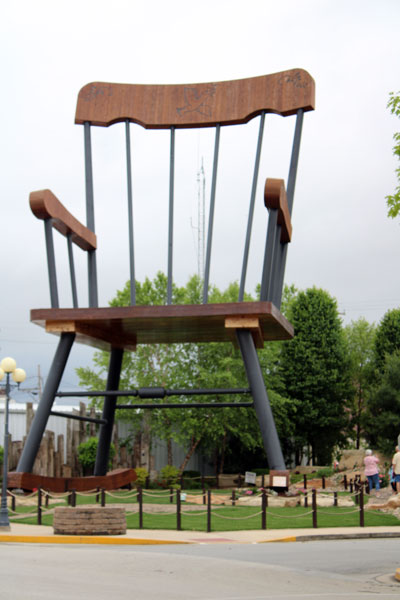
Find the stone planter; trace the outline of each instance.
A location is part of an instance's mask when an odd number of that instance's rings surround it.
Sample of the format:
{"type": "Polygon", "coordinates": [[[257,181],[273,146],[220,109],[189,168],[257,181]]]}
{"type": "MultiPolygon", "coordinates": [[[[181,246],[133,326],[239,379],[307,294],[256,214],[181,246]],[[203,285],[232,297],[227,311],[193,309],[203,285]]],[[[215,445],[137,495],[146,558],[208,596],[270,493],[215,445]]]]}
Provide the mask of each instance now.
{"type": "Polygon", "coordinates": [[[126,524],[125,509],[121,508],[107,507],[56,507],[54,513],[54,518],[53,522],[54,534],[63,535],[121,535],[126,533],[126,524]]]}

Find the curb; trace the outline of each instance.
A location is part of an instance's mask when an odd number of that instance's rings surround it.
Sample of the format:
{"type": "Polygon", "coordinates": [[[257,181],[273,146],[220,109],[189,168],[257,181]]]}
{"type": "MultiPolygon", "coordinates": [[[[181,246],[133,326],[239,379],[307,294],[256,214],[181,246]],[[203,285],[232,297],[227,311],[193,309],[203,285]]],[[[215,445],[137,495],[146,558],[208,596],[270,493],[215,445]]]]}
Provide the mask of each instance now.
{"type": "Polygon", "coordinates": [[[384,532],[376,533],[372,532],[370,533],[356,533],[348,534],[344,533],[338,534],[330,534],[312,535],[296,536],[295,541],[303,542],[308,541],[324,540],[345,539],[357,539],[380,538],[400,538],[400,532],[384,532]]]}
{"type": "Polygon", "coordinates": [[[0,535],[0,543],[29,543],[52,544],[92,544],[115,545],[156,545],[189,544],[192,542],[167,540],[128,538],[121,538],[100,536],[41,536],[19,535],[0,535]]]}
{"type": "MultiPolygon", "coordinates": [[[[199,544],[210,543],[210,541],[204,540],[178,540],[146,538],[137,538],[106,536],[40,535],[0,534],[0,543],[28,543],[51,544],[71,544],[104,545],[166,545],[199,544]]],[[[382,538],[400,538],[400,532],[372,532],[368,533],[348,533],[304,535],[280,537],[258,541],[254,541],[247,539],[243,541],[235,540],[231,540],[231,543],[257,544],[278,543],[303,542],[309,542],[323,540],[340,540],[382,538]]],[[[396,573],[396,577],[400,582],[400,567],[396,573]]]]}

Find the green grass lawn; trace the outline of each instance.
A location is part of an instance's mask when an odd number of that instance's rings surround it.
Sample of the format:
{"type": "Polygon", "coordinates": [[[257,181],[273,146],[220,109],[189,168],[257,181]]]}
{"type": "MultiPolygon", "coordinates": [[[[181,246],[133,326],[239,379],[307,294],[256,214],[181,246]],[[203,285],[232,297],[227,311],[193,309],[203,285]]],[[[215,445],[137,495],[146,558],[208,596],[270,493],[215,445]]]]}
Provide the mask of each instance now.
{"type": "MultiPolygon", "coordinates": [[[[211,526],[212,531],[219,531],[261,529],[261,520],[260,507],[238,506],[223,506],[217,505],[212,507],[211,526]]],[[[304,528],[312,528],[312,516],[310,507],[306,508],[300,507],[267,507],[267,529],[304,528]]],[[[317,509],[317,521],[318,527],[342,527],[359,526],[359,514],[357,508],[352,509],[331,506],[317,509]]],[[[186,508],[188,502],[182,502],[181,526],[183,530],[206,531],[207,523],[206,506],[199,505],[197,510],[188,512],[186,508]]],[[[143,522],[143,529],[176,529],[177,519],[176,512],[170,513],[154,513],[146,512],[144,507],[143,522]]],[[[365,511],[364,515],[365,526],[400,526],[400,521],[392,515],[378,512],[365,511]]],[[[106,504],[127,504],[126,508],[129,513],[129,504],[137,504],[137,496],[127,491],[118,491],[106,495],[106,504]]],[[[37,524],[37,510],[35,506],[22,506],[22,500],[18,506],[18,499],[16,509],[19,515],[29,512],[35,512],[34,516],[23,518],[10,514],[11,522],[31,524],[37,524]]],[[[143,495],[143,503],[154,504],[170,504],[170,495],[164,491],[146,490],[143,495]]],[[[127,529],[139,529],[139,514],[127,514],[127,529]]],[[[96,495],[78,495],[77,494],[77,505],[90,504],[96,504],[96,495]]],[[[47,514],[43,505],[42,525],[52,525],[53,519],[52,514],[47,514]]],[[[67,505],[66,500],[60,499],[56,504],[51,504],[50,508],[67,505]]],[[[231,491],[219,491],[217,493],[226,495],[227,504],[230,502],[231,491]]],[[[176,505],[176,493],[173,497],[173,504],[176,505]]],[[[185,491],[188,494],[200,494],[196,492],[185,491]]]]}

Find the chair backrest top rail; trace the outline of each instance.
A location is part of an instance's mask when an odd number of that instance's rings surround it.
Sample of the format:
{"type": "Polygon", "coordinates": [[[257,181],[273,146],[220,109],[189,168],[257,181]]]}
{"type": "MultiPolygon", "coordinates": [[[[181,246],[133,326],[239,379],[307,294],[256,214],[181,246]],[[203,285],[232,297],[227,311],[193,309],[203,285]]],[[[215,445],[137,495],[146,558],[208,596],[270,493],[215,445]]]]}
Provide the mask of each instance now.
{"type": "Polygon", "coordinates": [[[263,111],[275,113],[285,116],[296,114],[300,108],[307,112],[315,108],[315,82],[308,72],[302,69],[293,69],[273,74],[230,81],[193,84],[166,85],[122,84],[98,82],[89,83],[81,89],[78,96],[75,123],[80,124],[87,122],[93,125],[107,127],[117,122],[130,121],[150,129],[211,127],[219,124],[224,125],[245,123],[263,111]]]}

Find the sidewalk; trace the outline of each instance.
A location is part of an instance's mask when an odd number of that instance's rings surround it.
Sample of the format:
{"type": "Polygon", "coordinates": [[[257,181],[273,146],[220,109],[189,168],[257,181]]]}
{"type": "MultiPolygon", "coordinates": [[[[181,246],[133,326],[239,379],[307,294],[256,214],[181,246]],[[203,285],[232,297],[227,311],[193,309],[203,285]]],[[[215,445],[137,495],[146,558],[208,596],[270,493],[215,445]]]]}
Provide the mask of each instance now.
{"type": "Polygon", "coordinates": [[[235,544],[253,544],[275,542],[301,542],[326,539],[351,539],[400,537],[400,527],[354,527],[338,528],[259,530],[216,532],[209,533],[192,531],[129,529],[126,534],[118,536],[85,536],[53,535],[53,527],[11,523],[11,531],[0,531],[0,542],[55,544],[96,544],[119,545],[146,545],[169,544],[212,544],[216,543],[235,544]]]}

